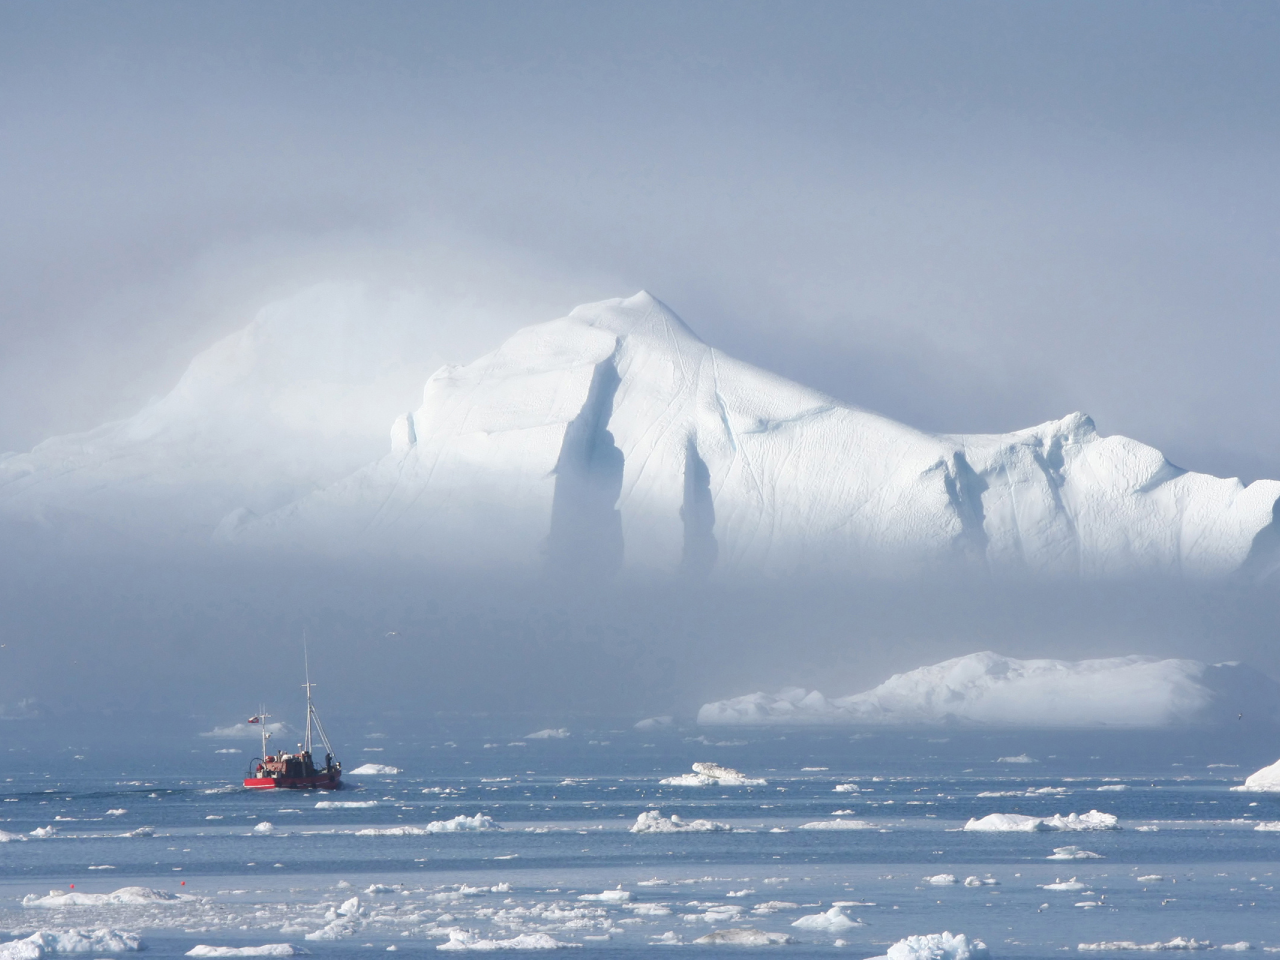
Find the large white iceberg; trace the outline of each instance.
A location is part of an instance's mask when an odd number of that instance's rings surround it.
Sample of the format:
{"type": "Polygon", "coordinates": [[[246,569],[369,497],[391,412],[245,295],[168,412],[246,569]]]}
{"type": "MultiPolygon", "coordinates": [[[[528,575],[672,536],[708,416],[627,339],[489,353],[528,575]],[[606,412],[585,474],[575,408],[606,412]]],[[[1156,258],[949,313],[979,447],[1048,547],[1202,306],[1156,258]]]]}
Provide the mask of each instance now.
{"type": "Polygon", "coordinates": [[[1280,792],[1280,761],[1276,762],[1255,772],[1248,777],[1242,785],[1232,787],[1232,791],[1247,792],[1280,792]]]}
{"type": "Polygon", "coordinates": [[[715,785],[724,786],[767,785],[766,779],[750,778],[735,769],[709,762],[696,762],[692,764],[693,773],[664,778],[659,781],[662,785],[695,786],[704,786],[715,785]]]}
{"type": "Polygon", "coordinates": [[[455,562],[492,560],[675,572],[881,571],[941,564],[1092,578],[1145,573],[1209,578],[1274,565],[1270,539],[1280,482],[1220,479],[1179,469],[1151,447],[1125,437],[1102,437],[1082,413],[998,436],[926,434],[736,360],[703,343],[672,311],[647,293],[578,307],[567,317],[520,330],[493,352],[465,366],[444,366],[426,380],[421,406],[393,418],[389,406],[431,352],[361,334],[359,298],[340,292],[282,312],[268,310],[249,327],[198,356],[174,391],[128,420],[48,442],[0,462],[0,514],[42,524],[83,522],[133,539],[146,521],[155,535],[210,537],[229,543],[308,551],[438,557],[444,544],[455,562]]]}
{"type": "Polygon", "coordinates": [[[1234,715],[1239,703],[1246,702],[1270,715],[1275,713],[1276,684],[1239,663],[1206,664],[1192,660],[1132,656],[1076,661],[1044,659],[1019,660],[987,651],[959,657],[894,676],[869,691],[835,699],[794,687],[775,695],[756,693],[702,705],[698,715],[699,724],[792,725],[837,724],[907,725],[949,722],[1046,728],[1113,727],[1151,728],[1200,723],[1234,715]]]}
{"type": "Polygon", "coordinates": [[[1090,831],[1119,829],[1118,818],[1114,815],[1093,810],[1083,814],[1070,813],[1065,817],[1059,814],[1043,818],[1014,814],[993,813],[982,818],[971,818],[962,829],[972,832],[1032,832],[1055,831],[1090,831]]]}
{"type": "Polygon", "coordinates": [[[682,833],[731,831],[730,824],[704,819],[685,820],[675,814],[668,818],[663,818],[658,810],[647,810],[639,814],[636,821],[630,828],[631,833],[682,833]]]}
{"type": "Polygon", "coordinates": [[[77,954],[118,953],[142,950],[142,943],[137,934],[104,928],[91,930],[72,929],[65,931],[37,931],[22,939],[0,944],[0,960],[37,960],[50,954],[73,953],[77,954]]]}

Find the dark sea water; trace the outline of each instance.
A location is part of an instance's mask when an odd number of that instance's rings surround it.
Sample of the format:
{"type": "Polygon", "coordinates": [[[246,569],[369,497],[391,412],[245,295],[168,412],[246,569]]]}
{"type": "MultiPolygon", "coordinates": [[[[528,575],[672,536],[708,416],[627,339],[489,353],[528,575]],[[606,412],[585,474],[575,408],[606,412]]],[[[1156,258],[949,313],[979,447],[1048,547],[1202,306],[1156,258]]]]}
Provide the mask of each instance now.
{"type": "Polygon", "coordinates": [[[667,730],[643,733],[609,721],[579,722],[565,738],[530,739],[528,722],[481,718],[416,725],[361,724],[355,737],[331,724],[346,769],[370,762],[399,766],[401,775],[351,776],[341,793],[253,792],[236,787],[258,745],[254,740],[158,737],[161,746],[145,750],[146,729],[6,727],[0,830],[27,838],[0,844],[0,926],[9,941],[37,930],[110,929],[137,934],[150,957],[180,956],[199,944],[237,947],[289,943],[322,957],[368,956],[393,949],[406,956],[443,956],[452,932],[475,943],[541,933],[583,956],[736,956],[753,949],[791,956],[874,957],[905,936],[949,931],[985,941],[995,958],[1080,954],[1079,945],[1129,941],[1142,945],[1185,938],[1222,947],[1247,942],[1252,950],[1280,949],[1280,833],[1255,830],[1258,823],[1280,819],[1280,797],[1230,791],[1245,775],[1280,756],[1280,742],[1234,734],[1034,733],[667,730]],[[1096,810],[1119,817],[1118,830],[986,834],[962,831],[967,820],[996,812],[1041,816],[1096,810]],[[688,772],[693,761],[714,761],[768,782],[752,786],[666,786],[659,779],[688,772]],[[636,834],[629,829],[647,809],[731,826],[714,832],[636,834]],[[714,930],[749,928],[793,937],[789,945],[753,948],[692,943],[714,930]],[[481,813],[495,828],[479,831],[360,836],[356,831],[417,828],[481,813]],[[160,892],[112,902],[59,905],[46,895],[72,892],[102,894],[134,886],[160,892]],[[857,926],[825,930],[792,925],[836,907],[857,926]],[[840,819],[871,824],[863,829],[803,829],[804,824],[840,819]],[[1100,856],[1076,860],[1045,859],[1068,845],[1100,856]],[[1047,891],[1042,885],[1075,878],[1081,888],[1047,891]],[[331,801],[375,806],[316,808],[331,801]]]}

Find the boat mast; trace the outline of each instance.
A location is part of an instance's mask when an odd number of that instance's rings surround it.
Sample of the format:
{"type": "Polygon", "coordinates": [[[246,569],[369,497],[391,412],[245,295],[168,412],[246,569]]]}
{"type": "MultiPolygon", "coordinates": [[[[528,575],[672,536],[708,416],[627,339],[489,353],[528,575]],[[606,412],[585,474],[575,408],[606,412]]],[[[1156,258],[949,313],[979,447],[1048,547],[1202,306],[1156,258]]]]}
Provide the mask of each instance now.
{"type": "Polygon", "coordinates": [[[309,658],[307,648],[306,637],[304,629],[304,668],[306,681],[304,685],[306,692],[306,729],[304,743],[304,750],[309,755],[312,750],[312,721],[313,709],[311,691],[312,693],[312,685],[309,678],[309,658]]]}
{"type": "Polygon", "coordinates": [[[264,761],[268,755],[267,750],[267,741],[270,736],[267,730],[267,720],[269,715],[265,713],[265,706],[260,704],[260,711],[258,717],[258,721],[261,725],[262,745],[262,757],[264,761]]]}

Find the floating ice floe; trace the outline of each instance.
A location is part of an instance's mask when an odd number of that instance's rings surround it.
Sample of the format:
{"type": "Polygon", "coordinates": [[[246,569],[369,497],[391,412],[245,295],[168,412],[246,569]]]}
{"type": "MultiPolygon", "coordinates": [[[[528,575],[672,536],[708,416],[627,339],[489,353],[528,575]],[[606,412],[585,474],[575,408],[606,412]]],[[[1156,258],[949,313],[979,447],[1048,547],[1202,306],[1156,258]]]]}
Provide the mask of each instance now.
{"type": "Polygon", "coordinates": [[[51,825],[43,826],[30,831],[30,836],[41,839],[54,837],[59,829],[51,825]]]}
{"type": "Polygon", "coordinates": [[[833,792],[850,793],[859,793],[861,788],[857,784],[851,783],[837,784],[833,789],[833,792]]]}
{"type": "Polygon", "coordinates": [[[977,939],[970,940],[963,934],[953,935],[947,931],[940,934],[933,934],[910,936],[892,945],[884,955],[869,960],[988,960],[989,952],[985,943],[977,939]]]}
{"type": "Polygon", "coordinates": [[[791,925],[796,928],[815,931],[837,932],[866,925],[862,921],[849,918],[840,907],[834,906],[824,913],[803,916],[795,921],[791,925]]]}
{"type": "Polygon", "coordinates": [[[261,821],[252,828],[252,833],[256,835],[272,835],[275,831],[274,824],[268,821],[261,821]]]}
{"type": "Polygon", "coordinates": [[[546,950],[581,946],[580,944],[560,942],[545,933],[524,934],[508,939],[483,939],[472,933],[463,931],[450,931],[448,941],[437,946],[437,950],[467,950],[484,951],[507,950],[546,950]]]}
{"type": "Polygon", "coordinates": [[[371,808],[379,806],[379,801],[375,800],[361,801],[333,801],[323,800],[315,803],[315,809],[350,809],[371,808]]]}
{"type": "Polygon", "coordinates": [[[977,887],[999,885],[999,881],[989,876],[985,878],[980,878],[976,876],[969,876],[964,880],[963,885],[967,887],[977,887]]]}
{"type": "Polygon", "coordinates": [[[282,957],[308,955],[309,951],[295,945],[286,943],[236,947],[199,945],[186,952],[185,956],[207,958],[260,957],[282,957]]]}
{"type": "Polygon", "coordinates": [[[1065,817],[1059,814],[1044,818],[1032,817],[1024,815],[995,813],[982,818],[969,820],[963,829],[967,831],[990,832],[1092,831],[1119,829],[1118,818],[1114,815],[1093,810],[1085,814],[1070,813],[1065,817]]]}
{"type": "Polygon", "coordinates": [[[706,945],[727,945],[751,947],[790,944],[796,942],[786,934],[767,932],[752,928],[730,928],[712,932],[694,940],[693,944],[706,945]]]}
{"type": "Polygon", "coordinates": [[[24,841],[27,839],[25,835],[0,830],[0,843],[5,843],[19,841],[24,841]]]}
{"type": "Polygon", "coordinates": [[[1049,860],[1073,860],[1100,859],[1104,858],[1102,855],[1089,851],[1083,849],[1077,846],[1065,846],[1054,848],[1053,853],[1045,858],[1049,860]]]}
{"type": "Polygon", "coordinates": [[[129,886],[104,894],[53,890],[46,896],[30,894],[23,898],[21,906],[29,908],[53,908],[109,905],[114,904],[149,905],[194,901],[196,897],[139,886],[129,886]]]}
{"type": "Polygon", "coordinates": [[[424,826],[409,825],[380,828],[366,828],[355,831],[354,836],[382,836],[393,837],[414,836],[445,833],[491,831],[502,830],[501,826],[489,816],[478,813],[473,816],[460,815],[445,821],[432,821],[424,826]]]}
{"type": "Polygon", "coordinates": [[[118,835],[123,838],[142,838],[154,836],[154,828],[150,826],[142,826],[118,835]]]}
{"type": "Polygon", "coordinates": [[[377,775],[393,775],[401,773],[401,769],[394,766],[374,763],[366,763],[348,772],[348,775],[362,776],[377,775]]]}
{"type": "Polygon", "coordinates": [[[1108,784],[1089,789],[1099,792],[1119,792],[1128,790],[1129,786],[1125,784],[1108,784]]]}
{"type": "Polygon", "coordinates": [[[112,808],[105,812],[105,816],[120,816],[125,814],[128,812],[126,808],[112,808]]]}
{"type": "Polygon", "coordinates": [[[571,736],[570,730],[566,728],[547,728],[532,733],[526,734],[523,739],[563,739],[571,736]]]}
{"type": "Polygon", "coordinates": [[[1036,885],[1044,889],[1049,891],[1064,892],[1079,892],[1087,889],[1088,885],[1078,881],[1073,877],[1067,881],[1062,881],[1058,880],[1053,883],[1048,884],[1036,885]]]}
{"type": "MultiPolygon", "coordinates": [[[[830,700],[819,692],[790,687],[774,695],[761,692],[702,705],[697,722],[708,725],[815,725],[838,724],[893,726],[954,723],[1027,728],[1084,728],[1099,727],[1155,728],[1222,721],[1227,713],[1235,720],[1234,704],[1266,697],[1256,673],[1239,664],[1206,664],[1199,661],[1132,656],[1076,661],[1010,658],[988,651],[959,657],[894,676],[869,691],[830,700]]],[[[996,762],[1026,764],[1037,762],[1026,754],[1000,758],[996,762]]]]}
{"type": "Polygon", "coordinates": [[[1259,770],[1247,777],[1244,784],[1230,788],[1238,792],[1280,792],[1280,760],[1273,764],[1259,770]]]}
{"type": "Polygon", "coordinates": [[[616,903],[622,903],[630,901],[633,898],[631,892],[619,888],[612,890],[605,890],[598,894],[584,894],[579,896],[578,900],[582,901],[616,903]]]}
{"type": "Polygon", "coordinates": [[[868,822],[860,820],[849,820],[838,818],[830,821],[816,821],[799,825],[796,829],[811,830],[854,830],[875,829],[874,825],[868,822]]]}
{"type": "Polygon", "coordinates": [[[664,785],[698,786],[719,785],[723,786],[764,785],[768,782],[763,779],[748,778],[737,770],[708,762],[697,762],[692,764],[693,773],[663,779],[659,782],[664,785]]]}
{"type": "Polygon", "coordinates": [[[956,877],[951,874],[940,874],[923,878],[924,882],[934,885],[952,885],[958,882],[956,877]]]}
{"type": "Polygon", "coordinates": [[[641,813],[630,829],[631,833],[676,833],[699,832],[716,832],[729,831],[733,828],[728,824],[704,819],[685,821],[677,815],[673,815],[669,818],[662,817],[660,811],[649,810],[641,813]]]}
{"type": "Polygon", "coordinates": [[[1255,825],[1254,830],[1267,832],[1280,831],[1280,821],[1264,821],[1255,825]]]}
{"type": "Polygon", "coordinates": [[[22,939],[0,944],[0,960],[38,960],[49,954],[68,953],[114,953],[138,951],[142,949],[142,944],[137,934],[103,928],[92,930],[71,929],[65,932],[47,931],[37,931],[22,939]]]}
{"type": "Polygon", "coordinates": [[[998,758],[995,762],[1000,763],[1023,764],[1030,764],[1040,762],[1024,753],[1019,755],[1003,757],[998,758]]]}
{"type": "Polygon", "coordinates": [[[1208,941],[1198,941],[1193,938],[1178,937],[1166,942],[1156,942],[1145,944],[1139,944],[1133,941],[1106,941],[1094,943],[1082,943],[1077,946],[1078,951],[1094,952],[1115,951],[1154,951],[1177,950],[1200,950],[1212,948],[1213,944],[1208,941]]]}

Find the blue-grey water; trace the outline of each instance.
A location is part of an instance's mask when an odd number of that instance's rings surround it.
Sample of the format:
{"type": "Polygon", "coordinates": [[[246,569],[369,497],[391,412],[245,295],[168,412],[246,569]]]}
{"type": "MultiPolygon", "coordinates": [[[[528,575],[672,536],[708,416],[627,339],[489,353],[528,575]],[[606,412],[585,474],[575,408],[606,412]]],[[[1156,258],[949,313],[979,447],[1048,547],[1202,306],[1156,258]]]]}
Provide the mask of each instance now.
{"type": "Polygon", "coordinates": [[[1258,736],[1114,733],[1026,734],[662,730],[642,732],[604,722],[570,724],[566,738],[528,738],[535,724],[477,718],[468,722],[362,726],[355,737],[333,730],[347,770],[369,762],[399,766],[399,775],[351,776],[341,793],[249,791],[236,787],[258,741],[167,736],[148,750],[145,727],[119,739],[104,727],[65,734],[11,724],[3,757],[0,829],[18,838],[0,845],[0,928],[8,941],[38,930],[111,929],[137,934],[150,957],[180,956],[197,945],[241,947],[289,943],[320,957],[366,956],[390,950],[412,956],[442,956],[441,944],[506,940],[539,933],[584,955],[615,957],[689,951],[698,956],[738,956],[746,947],[693,943],[713,931],[746,928],[791,936],[785,955],[873,957],[904,936],[948,931],[983,940],[996,958],[1059,956],[1085,944],[1193,940],[1217,950],[1247,941],[1251,950],[1280,949],[1280,894],[1275,893],[1280,834],[1254,828],[1280,818],[1280,798],[1228,789],[1280,753],[1258,736]],[[969,819],[997,812],[1042,816],[1092,810],[1116,815],[1120,830],[982,834],[961,830],[969,819]],[[750,786],[666,786],[658,780],[687,772],[694,761],[714,761],[768,782],[750,786]],[[629,829],[646,810],[729,825],[713,833],[636,834],[629,829]],[[187,899],[60,904],[49,893],[103,894],[137,886],[187,899]],[[495,828],[477,832],[421,833],[429,824],[481,813],[495,828]],[[831,931],[792,924],[834,908],[859,925],[831,931]],[[871,827],[851,830],[806,829],[802,825],[839,819],[864,821],[871,827]],[[1068,845],[1099,856],[1075,860],[1045,859],[1068,845]],[[356,831],[408,827],[407,835],[361,835],[356,831]],[[1075,890],[1046,890],[1042,885],[1075,879],[1075,890]],[[317,802],[376,803],[365,807],[317,807],[317,802]]]}

